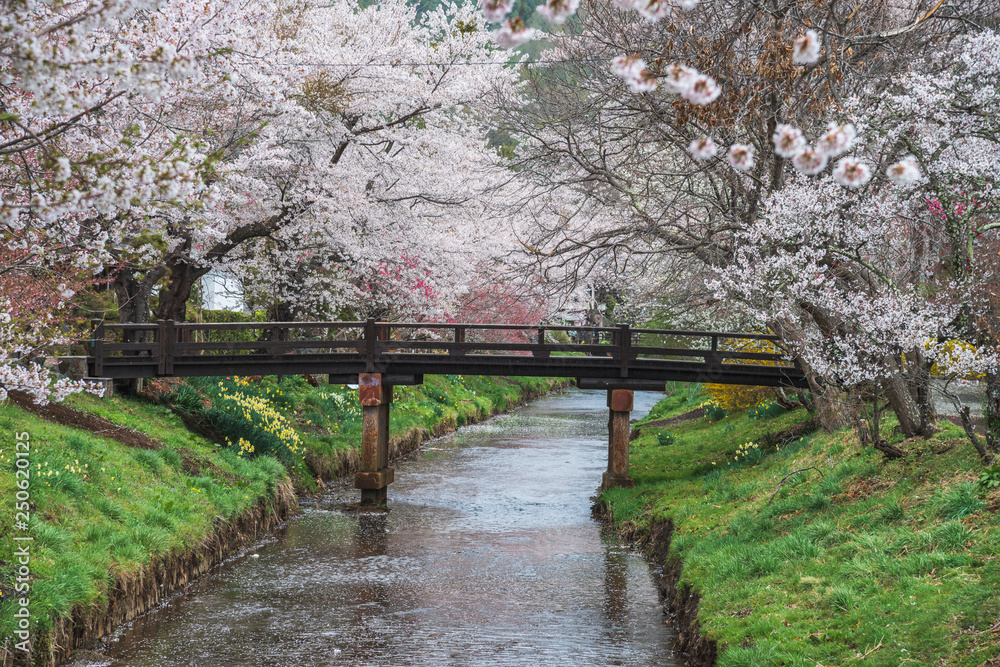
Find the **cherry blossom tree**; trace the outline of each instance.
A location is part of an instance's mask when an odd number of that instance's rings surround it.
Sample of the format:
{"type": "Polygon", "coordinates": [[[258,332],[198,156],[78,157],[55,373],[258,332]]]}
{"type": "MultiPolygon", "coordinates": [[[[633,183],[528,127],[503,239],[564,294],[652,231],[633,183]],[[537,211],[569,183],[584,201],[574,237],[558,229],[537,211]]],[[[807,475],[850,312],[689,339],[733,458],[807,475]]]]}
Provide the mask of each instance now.
{"type": "MultiPolygon", "coordinates": [[[[919,432],[921,425],[902,421],[919,418],[908,367],[921,360],[931,363],[941,348],[937,340],[946,334],[957,313],[957,300],[939,287],[933,300],[920,288],[930,288],[930,283],[916,284],[911,279],[922,256],[915,246],[914,221],[921,213],[912,209],[909,196],[891,188],[872,189],[860,196],[830,179],[815,183],[797,176],[763,202],[761,218],[736,233],[736,251],[732,262],[711,283],[720,299],[738,300],[761,322],[768,322],[823,385],[853,390],[873,388],[872,399],[877,402],[884,393],[904,428],[919,432]]],[[[893,456],[901,453],[887,448],[875,430],[869,434],[874,444],[893,456]]]]}
{"type": "MultiPolygon", "coordinates": [[[[960,15],[931,2],[896,6],[780,3],[702,3],[687,13],[666,3],[616,3],[616,7],[592,1],[574,24],[575,31],[551,37],[563,62],[556,74],[536,73],[523,97],[498,97],[506,129],[521,141],[519,169],[531,189],[569,188],[580,201],[573,220],[540,232],[532,244],[542,256],[586,263],[595,255],[628,250],[684,253],[722,273],[730,269],[770,203],[797,174],[814,179],[803,186],[806,192],[831,178],[848,199],[894,177],[902,186],[920,169],[891,145],[881,152],[867,152],[870,138],[857,136],[869,130],[854,114],[893,86],[919,56],[957,47],[966,28],[991,15],[987,4],[965,3],[960,15]]],[[[883,365],[881,370],[896,375],[884,383],[906,433],[925,432],[927,422],[915,413],[905,370],[883,365]]],[[[760,324],[778,329],[795,322],[801,329],[784,332],[791,346],[823,328],[824,310],[801,295],[799,316],[780,322],[765,318],[760,324]]],[[[941,313],[920,325],[922,308],[915,308],[915,330],[927,333],[941,313]]],[[[836,424],[836,410],[829,410],[827,424],[836,424]]],[[[913,291],[903,284],[893,297],[913,291]]],[[[824,387],[814,383],[814,391],[822,398],[824,387]]]]}
{"type": "MultiPolygon", "coordinates": [[[[855,5],[631,0],[547,0],[536,9],[559,66],[516,71],[504,51],[540,35],[508,1],[484,0],[482,10],[447,4],[419,13],[400,0],[375,4],[345,0],[321,6],[290,0],[244,5],[226,0],[69,4],[40,0],[9,0],[0,21],[0,240],[8,252],[0,275],[29,275],[55,284],[54,313],[94,270],[112,278],[123,321],[147,321],[154,287],[162,281],[154,316],[183,320],[194,284],[215,266],[239,274],[282,318],[341,311],[430,315],[459,313],[470,297],[513,285],[497,267],[519,267],[524,294],[538,295],[581,282],[633,284],[635,294],[671,291],[713,272],[712,289],[785,336],[788,346],[810,365],[815,391],[872,381],[884,389],[907,434],[927,430],[919,384],[938,350],[924,339],[956,335],[976,349],[975,363],[985,363],[997,338],[971,300],[992,298],[975,253],[995,236],[997,40],[989,30],[991,0],[969,0],[954,7],[930,0],[855,5]],[[483,133],[494,124],[518,144],[509,160],[494,160],[483,133]],[[771,297],[735,278],[751,276],[774,288],[771,297]],[[906,323],[890,327],[891,313],[907,312],[906,323]],[[848,234],[829,229],[832,219],[851,227],[848,234]],[[875,247],[884,238],[900,239],[890,250],[875,247]]],[[[42,372],[7,355],[0,364],[44,395],[42,372]]],[[[993,399],[992,425],[1000,424],[1000,372],[983,365],[993,399]]],[[[11,351],[30,334],[8,326],[11,351]]]]}
{"type": "MultiPolygon", "coordinates": [[[[483,98],[488,90],[510,84],[516,73],[499,67],[509,58],[492,47],[489,34],[474,21],[474,9],[446,5],[417,17],[403,1],[372,4],[344,1],[320,7],[297,2],[246,5],[220,0],[194,4],[181,0],[147,3],[136,0],[100,6],[27,1],[5,4],[0,54],[3,64],[0,124],[0,221],[4,246],[20,255],[2,272],[41,271],[69,286],[78,272],[101,271],[112,280],[122,321],[148,321],[152,292],[162,280],[155,316],[182,320],[192,287],[211,267],[226,266],[275,284],[298,285],[283,295],[287,306],[304,307],[302,295],[319,293],[325,305],[365,306],[379,290],[397,306],[401,293],[423,296],[410,309],[440,312],[460,292],[475,264],[512,240],[504,224],[478,225],[478,217],[498,209],[499,196],[475,185],[509,178],[491,162],[482,134],[483,98]]],[[[37,385],[43,371],[13,362],[9,354],[2,361],[37,385]]],[[[55,290],[62,306],[73,289],[55,290]]],[[[3,348],[12,352],[20,343],[12,339],[3,348]]]]}
{"type": "Polygon", "coordinates": [[[884,154],[907,157],[892,166],[886,176],[898,186],[909,187],[911,199],[927,207],[927,224],[917,232],[926,250],[914,282],[923,283],[923,276],[946,278],[962,288],[963,298],[954,325],[956,337],[966,343],[966,350],[980,350],[976,364],[967,359],[955,366],[957,376],[982,375],[986,385],[986,444],[993,452],[1000,452],[1000,371],[995,356],[1000,347],[996,326],[995,289],[998,274],[993,249],[1000,234],[998,186],[1000,175],[1000,124],[994,111],[1000,103],[1000,34],[988,29],[971,34],[957,50],[939,52],[911,71],[889,95],[877,98],[873,108],[858,111],[869,119],[868,133],[881,139],[884,154]]]}
{"type": "MultiPolygon", "coordinates": [[[[508,57],[489,48],[489,34],[474,25],[474,8],[429,11],[418,24],[412,7],[400,1],[361,6],[345,1],[321,7],[303,7],[285,29],[283,50],[261,68],[282,74],[264,99],[274,100],[265,123],[253,129],[253,137],[223,153],[199,211],[176,210],[167,226],[168,250],[158,268],[168,274],[155,317],[184,320],[185,305],[196,279],[220,264],[257,285],[269,285],[277,313],[332,312],[347,306],[359,312],[373,293],[396,294],[408,283],[418,292],[420,281],[446,303],[446,292],[462,284],[469,257],[477,260],[505,238],[503,224],[487,229],[475,223],[474,207],[480,216],[493,206],[480,185],[508,177],[492,164],[480,127],[481,99],[493,86],[509,86],[514,74],[497,66],[508,57]],[[413,278],[411,261],[428,270],[422,278],[413,278]]],[[[248,91],[246,106],[261,100],[259,91],[248,91]]]]}
{"type": "MultiPolygon", "coordinates": [[[[198,82],[201,74],[199,59],[212,49],[205,27],[218,5],[177,2],[158,4],[139,0],[110,3],[67,3],[30,0],[3,2],[0,36],[0,243],[6,252],[0,274],[15,281],[28,277],[61,285],[38,318],[38,328],[4,327],[3,386],[28,390],[41,400],[51,392],[57,397],[87,385],[61,382],[49,387],[47,374],[30,359],[43,347],[48,315],[63,312],[81,272],[95,271],[112,258],[110,249],[150,228],[149,212],[190,197],[199,187],[198,167],[204,161],[195,144],[176,131],[150,133],[150,128],[162,129],[155,112],[149,113],[175,86],[198,82]]],[[[3,320],[14,321],[12,293],[4,293],[3,320]]]]}
{"type": "MultiPolygon", "coordinates": [[[[795,303],[803,304],[819,325],[795,347],[812,368],[846,386],[885,385],[901,426],[915,412],[908,407],[908,392],[890,385],[904,381],[916,394],[923,430],[929,428],[929,369],[951,378],[984,377],[989,398],[996,396],[1000,341],[996,336],[994,290],[997,275],[990,255],[979,262],[981,250],[996,244],[998,233],[996,187],[1000,134],[991,110],[996,108],[1000,79],[1000,37],[988,30],[972,34],[953,50],[938,53],[915,68],[885,95],[873,90],[844,105],[865,139],[856,146],[857,163],[874,165],[855,189],[839,189],[829,181],[791,183],[765,200],[762,220],[737,233],[737,257],[716,282],[724,294],[758,306],[763,321],[786,322],[794,318],[795,303]]],[[[987,400],[985,435],[975,434],[966,413],[966,429],[983,458],[998,450],[996,401],[987,400]]],[[[796,330],[809,331],[801,322],[796,330]]]]}
{"type": "Polygon", "coordinates": [[[4,400],[10,391],[26,392],[36,402],[43,403],[50,399],[59,400],[69,394],[83,389],[98,391],[95,386],[59,379],[53,382],[45,365],[45,357],[54,345],[69,345],[79,332],[67,326],[66,311],[69,297],[86,286],[88,275],[82,270],[57,272],[41,270],[35,263],[28,250],[17,251],[0,247],[0,264],[7,269],[0,274],[0,293],[3,299],[0,310],[0,335],[4,343],[0,348],[0,400],[4,400]]]}

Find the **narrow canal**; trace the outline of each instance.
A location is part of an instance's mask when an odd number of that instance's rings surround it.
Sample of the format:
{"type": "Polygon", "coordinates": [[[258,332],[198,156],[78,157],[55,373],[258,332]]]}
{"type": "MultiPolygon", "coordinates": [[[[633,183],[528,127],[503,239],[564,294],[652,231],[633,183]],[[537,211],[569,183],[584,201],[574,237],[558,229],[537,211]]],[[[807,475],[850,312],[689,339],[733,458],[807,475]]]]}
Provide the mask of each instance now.
{"type": "MultiPolygon", "coordinates": [[[[112,665],[474,665],[676,665],[671,649],[672,631],[665,623],[649,565],[641,556],[623,547],[591,517],[592,496],[607,464],[606,392],[570,390],[435,442],[396,466],[396,482],[389,488],[391,512],[381,515],[346,514],[336,508],[355,495],[347,486],[335,490],[255,550],[213,571],[188,592],[121,632],[107,653],[112,665]]],[[[643,416],[661,395],[636,392],[634,417],[643,416]]]]}

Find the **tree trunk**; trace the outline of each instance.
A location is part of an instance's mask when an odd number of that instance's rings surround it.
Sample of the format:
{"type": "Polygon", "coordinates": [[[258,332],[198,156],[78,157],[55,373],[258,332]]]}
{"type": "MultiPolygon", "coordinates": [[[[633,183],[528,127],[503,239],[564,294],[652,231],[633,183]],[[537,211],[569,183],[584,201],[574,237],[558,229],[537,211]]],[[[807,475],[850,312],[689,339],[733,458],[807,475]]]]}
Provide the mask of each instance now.
{"type": "Polygon", "coordinates": [[[969,405],[961,405],[958,409],[964,431],[976,451],[984,463],[989,463],[991,459],[991,455],[986,446],[981,442],[972,422],[969,405]]]}
{"type": "Polygon", "coordinates": [[[293,322],[296,318],[296,313],[292,306],[284,302],[270,303],[266,309],[266,316],[268,321],[279,322],[293,322]]]}
{"type": "MultiPolygon", "coordinates": [[[[153,287],[166,272],[162,266],[151,270],[141,279],[137,278],[132,268],[125,266],[115,274],[112,286],[117,300],[119,319],[119,323],[128,323],[145,324],[150,322],[150,298],[153,287]]],[[[122,342],[145,343],[152,341],[152,331],[124,332],[122,342]]],[[[117,389],[127,394],[137,393],[142,387],[141,379],[116,380],[117,389]]]]}
{"type": "Polygon", "coordinates": [[[153,286],[163,275],[164,271],[160,269],[151,270],[143,279],[137,278],[132,268],[124,267],[115,274],[112,287],[117,300],[117,304],[120,323],[150,323],[150,298],[153,286]]]}
{"type": "Polygon", "coordinates": [[[936,413],[934,407],[933,393],[931,389],[931,364],[920,348],[915,346],[908,354],[912,359],[909,365],[911,370],[908,384],[917,407],[919,423],[919,432],[924,435],[928,435],[934,432],[934,422],[936,418],[936,413]]]}
{"type": "MultiPolygon", "coordinates": [[[[293,308],[285,302],[270,303],[266,308],[266,320],[272,322],[294,322],[296,313],[293,308]]],[[[290,340],[290,332],[288,328],[283,327],[263,328],[258,340],[262,342],[278,342],[290,340]]],[[[286,354],[294,352],[294,348],[280,348],[276,347],[268,350],[260,349],[257,353],[286,354]]]]}
{"type": "Polygon", "coordinates": [[[170,273],[166,287],[160,291],[159,303],[156,312],[156,318],[178,322],[186,322],[186,307],[193,288],[198,280],[209,272],[210,268],[196,267],[181,259],[171,260],[168,265],[170,273]]]}
{"type": "Polygon", "coordinates": [[[920,428],[922,433],[929,435],[935,430],[933,425],[937,417],[933,397],[930,384],[931,380],[928,363],[921,363],[920,374],[918,378],[917,395],[917,401],[920,419],[920,428]]]}
{"type": "Polygon", "coordinates": [[[994,453],[1000,453],[1000,368],[994,368],[986,377],[986,390],[984,411],[986,422],[986,435],[987,445],[994,453]]]}
{"type": "Polygon", "coordinates": [[[849,402],[844,400],[843,394],[840,390],[816,382],[814,374],[808,372],[807,377],[809,382],[815,411],[824,430],[833,431],[849,427],[857,422],[857,411],[849,402]]]}
{"type": "Polygon", "coordinates": [[[900,373],[894,372],[885,381],[886,394],[891,407],[899,422],[903,435],[907,437],[913,437],[919,435],[927,435],[921,427],[920,411],[909,387],[900,373]]]}

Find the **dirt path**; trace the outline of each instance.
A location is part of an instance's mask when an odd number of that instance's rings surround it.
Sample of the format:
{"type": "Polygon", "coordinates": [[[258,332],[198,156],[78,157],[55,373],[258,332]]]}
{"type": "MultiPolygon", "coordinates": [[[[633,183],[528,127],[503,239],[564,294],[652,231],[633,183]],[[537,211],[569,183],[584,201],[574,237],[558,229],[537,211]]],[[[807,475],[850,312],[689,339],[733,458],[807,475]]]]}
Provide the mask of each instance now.
{"type": "Polygon", "coordinates": [[[18,391],[11,391],[8,396],[12,403],[22,409],[59,424],[89,431],[101,436],[110,438],[130,447],[141,449],[159,449],[162,444],[137,431],[121,426],[101,417],[79,411],[59,403],[49,403],[45,405],[36,405],[28,394],[18,391]]]}

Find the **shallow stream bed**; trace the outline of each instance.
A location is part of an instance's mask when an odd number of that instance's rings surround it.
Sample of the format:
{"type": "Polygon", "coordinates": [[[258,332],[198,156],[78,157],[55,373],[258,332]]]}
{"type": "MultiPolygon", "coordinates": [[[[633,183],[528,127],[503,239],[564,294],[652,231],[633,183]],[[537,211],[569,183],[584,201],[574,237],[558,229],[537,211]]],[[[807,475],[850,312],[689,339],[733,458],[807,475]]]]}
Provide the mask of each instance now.
{"type": "MultiPolygon", "coordinates": [[[[671,650],[672,631],[665,622],[648,562],[607,533],[591,515],[592,497],[607,465],[607,413],[605,392],[570,390],[431,443],[396,465],[396,482],[389,487],[389,513],[360,515],[338,509],[357,495],[345,482],[258,547],[212,571],[186,593],[118,632],[106,654],[115,666],[212,665],[625,665],[677,665],[671,650]]],[[[634,417],[643,416],[662,395],[636,392],[634,417]]]]}

